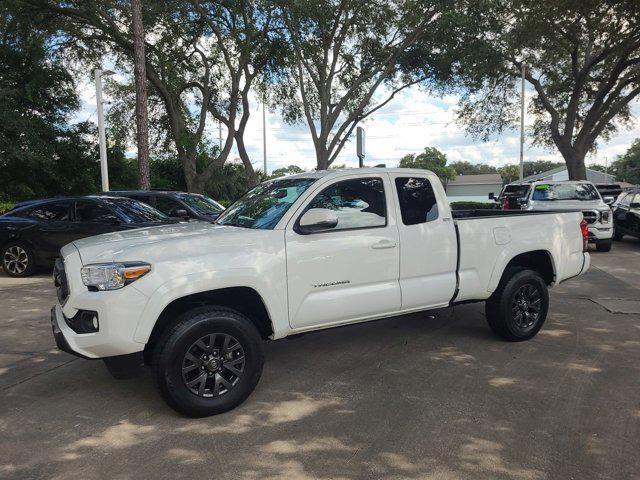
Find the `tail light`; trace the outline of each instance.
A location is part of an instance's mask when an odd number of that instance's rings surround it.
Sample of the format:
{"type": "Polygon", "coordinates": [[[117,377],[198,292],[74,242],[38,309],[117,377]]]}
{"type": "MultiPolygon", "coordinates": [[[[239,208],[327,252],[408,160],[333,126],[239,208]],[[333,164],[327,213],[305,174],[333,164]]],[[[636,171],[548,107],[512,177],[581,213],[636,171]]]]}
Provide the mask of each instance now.
{"type": "Polygon", "coordinates": [[[583,250],[585,253],[588,249],[588,223],[585,219],[581,219],[580,226],[583,239],[583,250]]]}

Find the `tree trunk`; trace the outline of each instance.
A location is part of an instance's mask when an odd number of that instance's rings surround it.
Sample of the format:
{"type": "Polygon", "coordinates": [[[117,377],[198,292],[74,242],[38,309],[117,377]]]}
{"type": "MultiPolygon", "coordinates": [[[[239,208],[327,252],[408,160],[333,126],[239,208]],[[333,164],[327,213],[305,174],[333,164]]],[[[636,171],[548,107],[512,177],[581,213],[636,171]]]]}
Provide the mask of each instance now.
{"type": "Polygon", "coordinates": [[[252,188],[258,184],[259,180],[252,165],[245,146],[243,136],[243,132],[237,131],[234,136],[236,143],[237,149],[244,166],[245,172],[246,184],[248,188],[252,188]]]}
{"type": "Polygon", "coordinates": [[[136,115],[137,137],[138,163],[138,185],[141,190],[150,190],[149,156],[148,141],[148,111],[146,81],[146,76],[144,42],[144,31],[142,21],[142,11],[141,0],[131,0],[132,16],[132,25],[134,45],[134,72],[136,91],[136,115]]]}
{"type": "Polygon", "coordinates": [[[562,152],[564,158],[568,169],[569,180],[586,180],[585,154],[582,154],[573,149],[568,151],[562,152]]]}
{"type": "Polygon", "coordinates": [[[326,144],[324,145],[316,145],[317,169],[318,170],[327,170],[329,167],[329,154],[326,148],[326,144]]]}

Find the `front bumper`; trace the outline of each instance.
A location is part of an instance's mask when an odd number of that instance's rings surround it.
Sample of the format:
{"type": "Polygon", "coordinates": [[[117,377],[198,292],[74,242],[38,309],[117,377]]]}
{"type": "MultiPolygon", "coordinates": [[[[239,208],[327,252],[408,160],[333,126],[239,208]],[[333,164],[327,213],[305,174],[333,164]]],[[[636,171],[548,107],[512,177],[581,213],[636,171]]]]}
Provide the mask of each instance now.
{"type": "Polygon", "coordinates": [[[57,310],[58,306],[51,307],[51,315],[50,319],[54,337],[57,347],[61,350],[65,352],[84,358],[89,358],[72,349],[65,337],[60,327],[60,324],[58,320],[58,315],[59,315],[57,310]]]}
{"type": "Polygon", "coordinates": [[[605,226],[601,224],[590,224],[588,228],[588,240],[591,244],[599,241],[603,241],[612,239],[613,235],[613,226],[611,225],[605,226]]]}

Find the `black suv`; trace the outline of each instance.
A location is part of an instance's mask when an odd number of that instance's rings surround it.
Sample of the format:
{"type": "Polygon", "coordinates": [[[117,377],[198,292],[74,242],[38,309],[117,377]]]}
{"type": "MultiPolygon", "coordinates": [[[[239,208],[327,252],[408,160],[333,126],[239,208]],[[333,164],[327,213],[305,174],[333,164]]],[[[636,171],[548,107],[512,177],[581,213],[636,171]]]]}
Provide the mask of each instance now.
{"type": "Polygon", "coordinates": [[[148,191],[140,190],[130,190],[128,191],[111,191],[104,193],[107,195],[114,195],[134,199],[148,204],[170,217],[176,217],[184,219],[195,219],[207,221],[212,221],[216,219],[224,209],[224,207],[210,198],[199,194],[175,191],[170,191],[152,190],[148,191]]]}
{"type": "Polygon", "coordinates": [[[176,219],[171,219],[147,204],[126,198],[102,196],[86,196],[82,197],[63,197],[25,202],[21,203],[4,215],[0,216],[0,259],[4,270],[9,276],[24,277],[33,273],[37,267],[52,267],[61,247],[77,239],[104,233],[151,226],[176,223],[176,219]]]}
{"type": "Polygon", "coordinates": [[[621,240],[625,234],[640,238],[640,189],[627,192],[623,192],[617,200],[612,206],[614,225],[614,240],[621,240]]]}

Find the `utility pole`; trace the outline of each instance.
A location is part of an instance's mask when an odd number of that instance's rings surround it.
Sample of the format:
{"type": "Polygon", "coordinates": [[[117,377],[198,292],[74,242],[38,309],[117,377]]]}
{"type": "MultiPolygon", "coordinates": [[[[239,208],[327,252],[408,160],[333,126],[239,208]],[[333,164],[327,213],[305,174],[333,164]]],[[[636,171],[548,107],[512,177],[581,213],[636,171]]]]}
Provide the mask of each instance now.
{"type": "Polygon", "coordinates": [[[132,25],[134,49],[134,73],[136,93],[136,109],[137,145],[138,167],[138,185],[141,190],[147,190],[151,189],[150,182],[148,138],[148,107],[146,77],[144,31],[142,20],[142,9],[141,0],[131,0],[132,16],[132,25]]]}
{"type": "Polygon", "coordinates": [[[608,157],[605,157],[605,183],[607,184],[611,183],[609,182],[608,171],[608,157]]]}
{"type": "Polygon", "coordinates": [[[357,156],[359,160],[359,168],[364,168],[365,148],[365,131],[362,127],[358,126],[356,129],[356,140],[357,156]]]}
{"type": "Polygon", "coordinates": [[[96,91],[97,110],[98,122],[99,143],[102,191],[106,192],[109,191],[109,184],[107,158],[106,143],[106,139],[104,119],[102,91],[102,76],[110,74],[113,72],[103,71],[97,68],[94,72],[96,91]]]}
{"type": "Polygon", "coordinates": [[[524,134],[524,127],[525,105],[525,75],[526,67],[524,61],[522,63],[521,90],[521,108],[520,131],[520,150],[519,173],[519,179],[522,180],[524,176],[524,143],[525,139],[524,134]]]}
{"type": "Polygon", "coordinates": [[[266,101],[263,97],[262,108],[263,131],[263,161],[264,175],[267,176],[267,155],[266,132],[266,118],[265,105],[266,101]]]}

